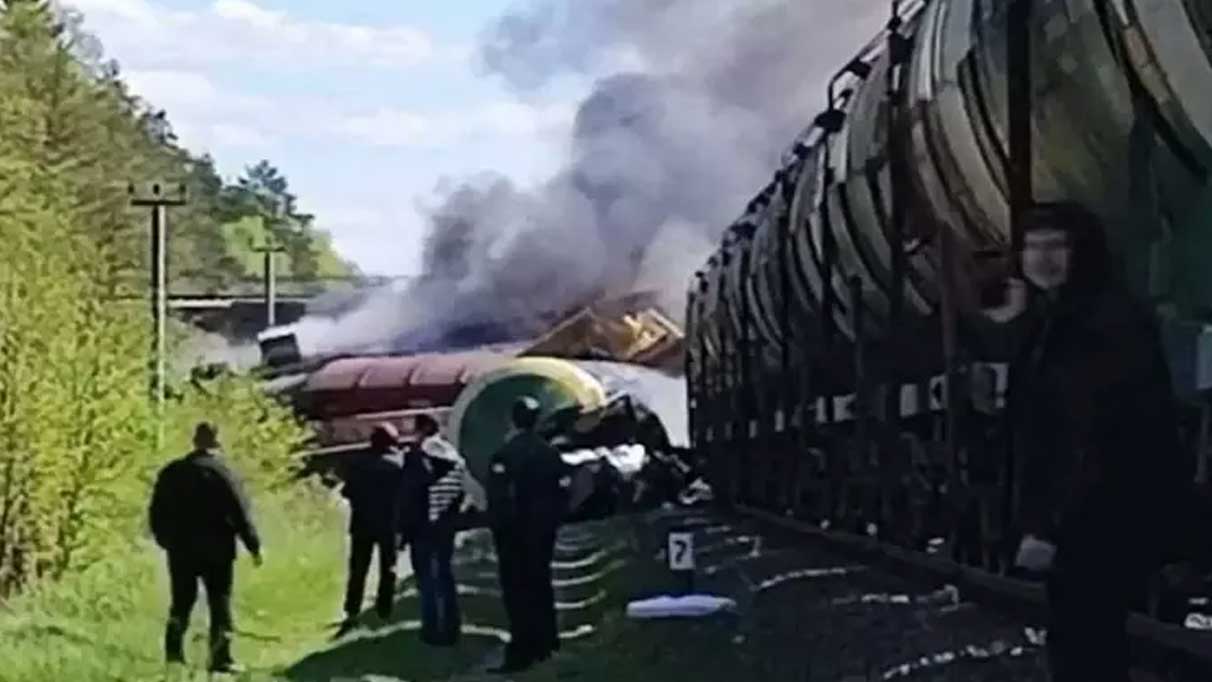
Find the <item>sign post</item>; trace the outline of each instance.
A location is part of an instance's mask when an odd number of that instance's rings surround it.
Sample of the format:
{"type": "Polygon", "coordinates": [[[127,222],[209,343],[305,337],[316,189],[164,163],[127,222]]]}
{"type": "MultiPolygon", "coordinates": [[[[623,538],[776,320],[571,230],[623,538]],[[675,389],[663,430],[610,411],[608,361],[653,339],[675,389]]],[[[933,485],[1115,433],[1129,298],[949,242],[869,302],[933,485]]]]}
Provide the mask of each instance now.
{"type": "Polygon", "coordinates": [[[694,591],[695,560],[694,555],[694,540],[692,532],[685,528],[676,528],[669,531],[667,538],[667,556],[669,568],[686,595],[694,591]]]}

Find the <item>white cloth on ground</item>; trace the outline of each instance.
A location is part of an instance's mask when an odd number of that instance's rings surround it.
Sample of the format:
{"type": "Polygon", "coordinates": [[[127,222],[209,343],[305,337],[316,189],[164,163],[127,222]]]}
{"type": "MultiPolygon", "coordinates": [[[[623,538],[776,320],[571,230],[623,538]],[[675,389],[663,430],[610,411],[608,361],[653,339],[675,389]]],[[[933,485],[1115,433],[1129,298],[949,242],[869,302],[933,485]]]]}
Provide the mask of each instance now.
{"type": "Polygon", "coordinates": [[[629,603],[626,610],[627,617],[635,619],[678,617],[700,617],[723,611],[730,611],[736,609],[736,602],[728,598],[702,594],[691,594],[678,597],[662,596],[629,603]]]}

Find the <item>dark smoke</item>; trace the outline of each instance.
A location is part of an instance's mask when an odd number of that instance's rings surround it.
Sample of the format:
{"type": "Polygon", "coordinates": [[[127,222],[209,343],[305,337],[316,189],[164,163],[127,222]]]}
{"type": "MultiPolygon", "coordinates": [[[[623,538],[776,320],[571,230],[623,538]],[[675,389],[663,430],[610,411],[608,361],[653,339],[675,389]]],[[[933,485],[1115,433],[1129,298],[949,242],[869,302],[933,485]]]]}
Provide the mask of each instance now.
{"type": "Polygon", "coordinates": [[[703,0],[545,0],[512,11],[484,31],[480,55],[486,74],[502,78],[521,93],[537,90],[556,77],[570,73],[597,78],[575,117],[567,167],[543,185],[528,192],[492,175],[473,178],[444,193],[424,249],[424,281],[398,304],[390,343],[400,345],[424,326],[428,340],[437,344],[454,326],[495,328],[498,336],[525,336],[544,328],[540,314],[570,308],[603,296],[656,287],[665,294],[667,312],[680,319],[684,285],[743,206],[768,182],[782,152],[822,108],[827,77],[879,32],[889,10],[888,0],[735,0],[730,4],[703,0]]]}

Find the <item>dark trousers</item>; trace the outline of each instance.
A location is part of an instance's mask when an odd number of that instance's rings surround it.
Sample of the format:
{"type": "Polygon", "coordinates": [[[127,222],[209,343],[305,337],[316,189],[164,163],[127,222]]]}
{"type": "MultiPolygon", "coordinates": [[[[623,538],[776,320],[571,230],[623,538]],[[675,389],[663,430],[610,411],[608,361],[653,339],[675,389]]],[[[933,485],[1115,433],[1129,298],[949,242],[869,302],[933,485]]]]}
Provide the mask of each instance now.
{"type": "Polygon", "coordinates": [[[1100,554],[1080,557],[1066,561],[1064,555],[1058,555],[1055,569],[1047,577],[1047,592],[1049,603],[1049,618],[1047,634],[1047,655],[1052,682],[1098,681],[1103,682],[1130,682],[1129,672],[1130,660],[1126,621],[1130,610],[1140,604],[1147,588],[1147,572],[1124,567],[1126,557],[1100,554]]]}
{"type": "Polygon", "coordinates": [[[396,574],[395,570],[398,554],[396,539],[392,534],[375,536],[368,534],[355,533],[350,535],[349,571],[344,608],[346,615],[351,618],[361,612],[366,581],[373,553],[377,548],[379,563],[379,579],[375,605],[375,609],[381,617],[387,618],[391,612],[396,582],[396,574]]]}
{"type": "Polygon", "coordinates": [[[530,588],[535,596],[532,609],[536,653],[541,657],[559,650],[558,626],[553,581],[552,565],[556,533],[555,529],[545,529],[528,535],[527,574],[530,588]]]}
{"type": "Polygon", "coordinates": [[[528,529],[525,533],[495,528],[493,532],[498,560],[498,568],[504,603],[510,627],[511,639],[505,655],[508,661],[529,662],[537,660],[559,649],[558,628],[554,599],[551,564],[554,552],[555,529],[528,529]]]}
{"type": "Polygon", "coordinates": [[[233,559],[225,557],[214,558],[200,557],[186,552],[168,552],[168,565],[171,588],[171,605],[165,636],[165,650],[167,661],[184,661],[183,641],[197,597],[199,580],[203,584],[208,602],[210,619],[210,662],[212,666],[231,663],[230,643],[232,620],[230,601],[233,582],[233,559]]]}
{"type": "Polygon", "coordinates": [[[451,565],[454,546],[454,531],[441,529],[424,534],[412,543],[411,558],[421,603],[421,639],[427,643],[443,645],[454,644],[459,637],[461,622],[457,599],[457,592],[451,565]]]}

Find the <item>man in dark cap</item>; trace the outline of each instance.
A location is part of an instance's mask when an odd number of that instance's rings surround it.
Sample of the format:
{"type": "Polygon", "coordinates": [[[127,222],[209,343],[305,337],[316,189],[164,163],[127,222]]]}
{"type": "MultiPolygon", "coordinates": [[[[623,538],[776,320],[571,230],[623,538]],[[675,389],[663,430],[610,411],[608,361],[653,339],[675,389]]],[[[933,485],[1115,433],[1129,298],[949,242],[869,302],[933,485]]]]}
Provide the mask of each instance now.
{"type": "Polygon", "coordinates": [[[1115,279],[1101,221],[1084,208],[1069,202],[1037,205],[1026,216],[1020,268],[1026,281],[1011,280],[1005,305],[986,314],[1003,325],[1013,371],[1008,410],[1020,486],[1017,503],[1022,540],[1015,560],[1018,567],[1046,575],[1049,602],[1048,655],[1054,681],[1127,682],[1129,661],[1125,622],[1129,610],[1142,603],[1149,573],[1159,567],[1170,548],[1164,539],[1176,524],[1175,503],[1190,491],[1191,476],[1181,454],[1171,380],[1153,315],[1115,279]]]}
{"type": "Polygon", "coordinates": [[[375,426],[370,436],[370,447],[348,471],[342,493],[350,504],[349,541],[349,571],[344,605],[345,619],[337,633],[338,638],[350,631],[362,608],[365,585],[372,557],[377,548],[379,564],[379,578],[375,609],[380,618],[387,619],[391,614],[396,583],[396,564],[398,559],[397,528],[401,471],[401,454],[397,448],[399,440],[398,432],[392,424],[384,422],[375,426]]]}
{"type": "Polygon", "coordinates": [[[158,545],[166,551],[171,585],[171,608],[165,636],[166,659],[171,663],[184,663],[183,640],[197,595],[199,579],[205,587],[210,615],[210,652],[209,669],[214,672],[237,672],[241,669],[232,658],[230,647],[232,620],[230,604],[237,535],[252,556],[256,566],[262,563],[260,542],[240,480],[221,460],[216,428],[204,422],[197,425],[193,439],[194,451],[166,465],[159,473],[153,490],[149,513],[151,530],[158,545]]]}
{"type": "Polygon", "coordinates": [[[558,451],[536,432],[541,406],[533,397],[523,397],[512,406],[512,419],[516,433],[491,459],[488,486],[488,514],[496,548],[500,581],[512,636],[499,672],[519,671],[549,657],[559,646],[551,567],[557,530],[567,508],[568,473],[558,451]]]}

